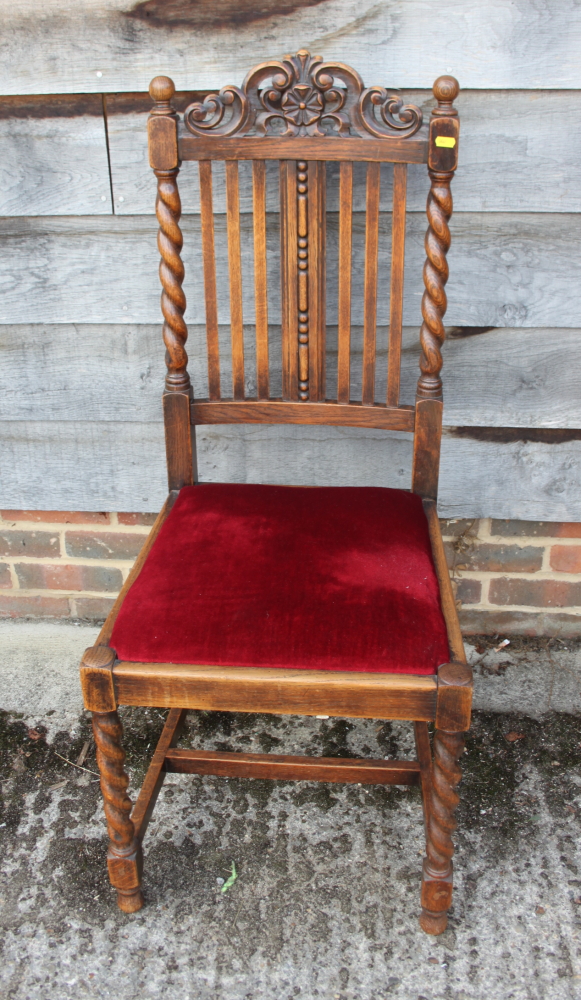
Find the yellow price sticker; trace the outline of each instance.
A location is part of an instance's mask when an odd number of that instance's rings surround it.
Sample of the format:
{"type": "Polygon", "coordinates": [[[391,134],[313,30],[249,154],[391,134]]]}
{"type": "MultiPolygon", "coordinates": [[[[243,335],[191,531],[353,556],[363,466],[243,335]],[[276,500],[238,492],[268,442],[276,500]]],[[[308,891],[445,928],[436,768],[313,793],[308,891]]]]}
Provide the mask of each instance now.
{"type": "Polygon", "coordinates": [[[442,136],[437,136],[435,139],[435,145],[439,147],[453,148],[456,144],[456,140],[454,137],[442,136]]]}

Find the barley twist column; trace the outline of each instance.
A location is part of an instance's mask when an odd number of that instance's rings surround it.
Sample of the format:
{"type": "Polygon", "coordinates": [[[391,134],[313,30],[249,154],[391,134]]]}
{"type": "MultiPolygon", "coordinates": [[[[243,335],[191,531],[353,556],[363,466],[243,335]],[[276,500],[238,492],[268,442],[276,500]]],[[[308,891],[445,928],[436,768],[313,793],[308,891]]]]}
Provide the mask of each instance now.
{"type": "Polygon", "coordinates": [[[452,835],[457,826],[454,815],[459,799],[456,788],[462,778],[458,761],[464,750],[464,737],[462,733],[436,730],[434,736],[432,778],[426,810],[426,857],[423,868],[422,909],[420,924],[425,931],[432,934],[439,934],[445,929],[447,921],[447,911],[451,903],[452,889],[452,858],[454,851],[452,835]]]}
{"type": "Polygon", "coordinates": [[[97,761],[101,777],[101,787],[109,837],[108,866],[111,884],[117,889],[119,907],[125,912],[135,912],[143,906],[143,898],[140,887],[141,877],[141,847],[135,835],[134,825],[130,817],[132,804],[127,793],[129,779],[124,769],[125,755],[121,745],[122,727],[117,711],[105,713],[93,713],[93,729],[97,752],[97,761]]]}
{"type": "Polygon", "coordinates": [[[190,387],[190,380],[187,370],[188,357],[185,348],[187,337],[187,328],[184,318],[186,300],[182,285],[184,278],[184,267],[181,257],[183,238],[179,223],[181,212],[181,202],[177,184],[178,168],[170,170],[154,170],[159,183],[156,204],[156,213],[159,224],[158,247],[161,257],[159,272],[162,286],[161,305],[164,318],[163,337],[166,348],[166,363],[167,367],[166,388],[170,391],[187,391],[190,387]]]}

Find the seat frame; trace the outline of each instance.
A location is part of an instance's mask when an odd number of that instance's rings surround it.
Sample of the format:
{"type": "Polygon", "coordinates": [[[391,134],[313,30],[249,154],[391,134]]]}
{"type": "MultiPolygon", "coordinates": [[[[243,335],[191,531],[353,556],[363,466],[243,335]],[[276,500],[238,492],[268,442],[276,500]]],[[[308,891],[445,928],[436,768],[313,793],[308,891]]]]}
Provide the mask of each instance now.
{"type": "MultiPolygon", "coordinates": [[[[444,931],[452,898],[452,838],[465,730],[470,726],[473,675],[467,664],[436,508],[442,413],[441,353],[451,202],[450,183],[457,165],[458,115],[452,103],[460,88],[452,77],[440,77],[433,86],[436,103],[427,129],[421,126],[421,114],[378,87],[364,90],[357,73],[339,64],[328,65],[302,51],[280,63],[262,64],[248,75],[242,89],[226,88],[185,112],[186,135],[171,104],[175,89],[169,77],[155,77],[149,89],[155,103],[149,121],[150,162],[158,179],[160,271],[168,372],[163,400],[169,486],[168,497],[94,645],[85,651],[80,666],[85,709],[91,711],[109,837],[108,870],[121,910],[132,913],[143,906],[141,844],[167,771],[242,777],[408,785],[421,785],[426,835],[426,856],[423,863],[420,926],[430,935],[444,931]],[[127,662],[118,659],[110,644],[115,619],[182,487],[197,483],[195,425],[233,422],[330,424],[414,431],[412,490],[423,499],[450,648],[450,660],[433,676],[127,662]],[[317,213],[325,211],[321,190],[321,162],[363,160],[371,164],[427,162],[430,178],[420,372],[415,406],[399,406],[399,370],[390,365],[387,405],[374,403],[370,353],[364,345],[363,403],[349,399],[349,362],[341,332],[349,336],[350,290],[339,306],[339,371],[337,400],[324,400],[324,308],[318,240],[317,213]],[[311,194],[304,207],[312,216],[309,277],[311,329],[305,334],[305,290],[297,263],[283,243],[283,399],[269,399],[265,316],[258,307],[266,272],[256,260],[258,399],[245,400],[232,318],[234,399],[221,400],[212,325],[216,326],[215,279],[212,293],[213,235],[204,206],[212,159],[226,159],[236,209],[238,159],[252,159],[255,196],[264,198],[264,159],[281,159],[281,216],[291,233],[301,213],[299,175],[308,177],[311,194]],[[176,747],[189,709],[410,720],[414,723],[417,761],[372,760],[181,750],[176,747]],[[210,399],[194,400],[187,368],[179,198],[176,176],[184,159],[200,160],[210,399]],[[345,80],[351,134],[327,137],[314,126],[296,127],[287,119],[288,136],[255,134],[262,113],[257,85],[275,71],[274,80],[310,79],[320,86],[323,101],[333,92],[324,74],[334,72],[345,80]],[[128,795],[118,705],[169,708],[167,720],[135,806],[128,795]],[[381,120],[369,110],[372,103],[388,109],[381,120]],[[223,124],[224,108],[233,104],[231,123],[223,124]],[[431,743],[428,724],[435,724],[431,743]],[[298,288],[297,301],[289,291],[298,288]]],[[[390,355],[400,364],[406,176],[395,172],[390,341],[390,355]]],[[[378,270],[366,266],[365,291],[374,309],[378,270]]],[[[350,266],[343,214],[340,219],[340,261],[350,266]]],[[[259,222],[254,231],[255,246],[267,250],[259,222]]],[[[375,326],[366,319],[366,335],[374,346],[375,326]]],[[[368,194],[378,175],[372,168],[368,175],[368,194]]],[[[345,170],[343,192],[352,190],[345,170]]]]}

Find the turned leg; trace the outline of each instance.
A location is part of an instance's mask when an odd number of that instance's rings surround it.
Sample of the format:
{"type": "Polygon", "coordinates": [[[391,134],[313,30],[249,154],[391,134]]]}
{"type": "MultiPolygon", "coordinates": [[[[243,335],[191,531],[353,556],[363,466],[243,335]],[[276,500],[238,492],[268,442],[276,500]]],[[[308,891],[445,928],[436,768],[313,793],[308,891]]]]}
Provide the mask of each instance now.
{"type": "Polygon", "coordinates": [[[423,864],[420,925],[425,932],[436,935],[443,932],[447,925],[447,915],[452,899],[452,858],[454,850],[452,835],[456,827],[454,813],[459,801],[456,788],[462,776],[458,761],[464,750],[464,734],[436,729],[433,744],[433,761],[430,785],[425,806],[426,830],[426,857],[423,864]]]}
{"type": "Polygon", "coordinates": [[[93,728],[97,752],[97,761],[101,777],[101,786],[109,836],[108,867],[110,882],[117,891],[119,909],[128,913],[138,911],[144,903],[140,886],[142,865],[141,845],[135,836],[134,825],[130,817],[132,804],[127,793],[128,777],[124,770],[125,754],[121,746],[122,726],[116,711],[102,713],[93,712],[93,728]]]}

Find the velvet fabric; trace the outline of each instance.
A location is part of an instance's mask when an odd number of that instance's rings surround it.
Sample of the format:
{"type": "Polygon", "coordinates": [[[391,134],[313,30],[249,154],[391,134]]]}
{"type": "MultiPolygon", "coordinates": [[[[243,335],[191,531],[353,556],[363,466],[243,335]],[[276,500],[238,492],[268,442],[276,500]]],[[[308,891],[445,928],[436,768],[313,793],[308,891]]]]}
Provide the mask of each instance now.
{"type": "Polygon", "coordinates": [[[120,659],[129,661],[430,674],[450,658],[425,514],[419,496],[393,489],[369,487],[300,488],[262,485],[205,484],[182,489],[118,615],[110,642],[120,659]]]}

